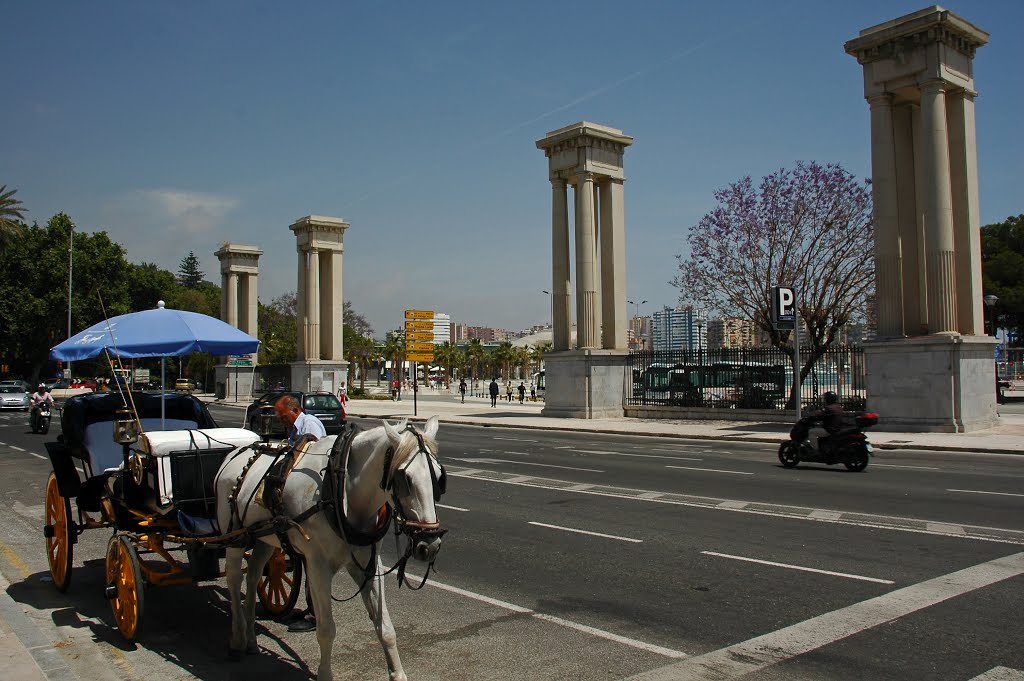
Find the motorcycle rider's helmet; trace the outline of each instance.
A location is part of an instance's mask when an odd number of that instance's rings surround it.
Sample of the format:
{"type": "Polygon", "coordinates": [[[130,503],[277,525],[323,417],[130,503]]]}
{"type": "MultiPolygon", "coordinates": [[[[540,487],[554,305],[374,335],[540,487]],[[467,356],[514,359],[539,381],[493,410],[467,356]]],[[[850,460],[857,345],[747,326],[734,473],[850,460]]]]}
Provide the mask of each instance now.
{"type": "Polygon", "coordinates": [[[45,394],[47,392],[47,388],[45,384],[41,383],[37,386],[37,392],[41,394],[45,394]]]}
{"type": "Polygon", "coordinates": [[[834,404],[838,402],[838,397],[836,393],[832,391],[828,391],[823,394],[822,398],[825,405],[830,405],[834,404]]]}

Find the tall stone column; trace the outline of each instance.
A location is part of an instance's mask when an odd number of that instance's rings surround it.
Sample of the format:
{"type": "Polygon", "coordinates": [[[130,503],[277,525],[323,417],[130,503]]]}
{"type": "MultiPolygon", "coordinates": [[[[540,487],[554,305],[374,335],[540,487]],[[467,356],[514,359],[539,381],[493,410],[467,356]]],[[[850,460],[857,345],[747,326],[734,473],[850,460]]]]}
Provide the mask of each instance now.
{"type": "Polygon", "coordinates": [[[602,348],[626,350],[628,343],[628,311],[626,301],[626,272],[623,180],[610,179],[600,183],[600,243],[602,326],[602,348]]]}
{"type": "Polygon", "coordinates": [[[320,312],[321,336],[321,355],[324,360],[339,361],[343,360],[343,301],[342,278],[342,251],[337,251],[320,252],[321,276],[320,274],[322,304],[320,312]]]}
{"type": "Polygon", "coordinates": [[[307,339],[308,329],[306,323],[307,299],[309,295],[307,288],[307,254],[299,245],[297,256],[297,310],[296,315],[297,347],[297,360],[301,361],[312,358],[307,354],[307,339]]]}
{"type": "Polygon", "coordinates": [[[957,325],[961,333],[985,335],[984,323],[980,233],[980,216],[974,106],[975,93],[965,88],[947,96],[954,241],[956,255],[957,325]]]}
{"type": "Polygon", "coordinates": [[[258,336],[258,275],[254,274],[243,274],[241,290],[243,294],[241,297],[241,308],[242,312],[240,322],[240,328],[245,332],[254,337],[258,336]]]}
{"type": "Polygon", "coordinates": [[[226,292],[227,298],[227,317],[226,322],[230,325],[238,328],[238,275],[232,271],[227,274],[227,288],[226,292]]]}
{"type": "MultiPolygon", "coordinates": [[[[258,260],[263,251],[254,246],[225,243],[215,254],[220,261],[221,277],[221,319],[251,336],[258,337],[257,294],[258,260]]],[[[222,396],[230,394],[236,397],[250,396],[255,393],[253,369],[242,369],[233,362],[229,367],[228,358],[223,358],[215,368],[216,393],[222,396]]],[[[258,362],[258,356],[254,352],[250,359],[254,367],[258,362]]]]}
{"type": "Polygon", "coordinates": [[[570,298],[571,294],[568,221],[567,184],[564,179],[552,179],[552,285],[551,294],[552,336],[552,351],[568,351],[571,345],[570,298]]]}
{"type": "Polygon", "coordinates": [[[306,282],[307,300],[306,299],[307,309],[305,320],[307,329],[307,336],[306,359],[320,359],[320,296],[319,273],[319,254],[318,249],[312,248],[307,251],[307,278],[306,282]]]}
{"type": "Polygon", "coordinates": [[[594,175],[585,171],[579,177],[576,188],[576,264],[577,282],[576,286],[577,306],[577,347],[581,349],[597,347],[596,297],[595,228],[593,209],[594,205],[594,175]]]}
{"type": "Polygon", "coordinates": [[[929,329],[931,333],[956,334],[955,259],[949,165],[949,155],[944,84],[939,80],[931,80],[921,85],[921,113],[924,172],[926,179],[924,209],[927,267],[929,329]]]}
{"type": "Polygon", "coordinates": [[[884,93],[869,98],[871,117],[871,140],[872,182],[874,197],[875,256],[876,276],[878,288],[890,293],[876,298],[878,336],[883,337],[904,337],[904,325],[902,283],[902,262],[896,184],[895,145],[893,127],[892,94],[884,93]]]}
{"type": "MultiPolygon", "coordinates": [[[[897,168],[896,189],[898,200],[898,212],[897,216],[900,239],[902,274],[902,291],[892,296],[903,300],[903,330],[909,337],[927,332],[927,312],[926,289],[924,281],[924,250],[923,227],[917,207],[918,185],[915,169],[919,165],[915,160],[915,121],[918,117],[919,106],[907,104],[893,110],[893,130],[897,168]]],[[[876,298],[889,297],[890,293],[877,282],[875,290],[886,292],[876,298]]]]}

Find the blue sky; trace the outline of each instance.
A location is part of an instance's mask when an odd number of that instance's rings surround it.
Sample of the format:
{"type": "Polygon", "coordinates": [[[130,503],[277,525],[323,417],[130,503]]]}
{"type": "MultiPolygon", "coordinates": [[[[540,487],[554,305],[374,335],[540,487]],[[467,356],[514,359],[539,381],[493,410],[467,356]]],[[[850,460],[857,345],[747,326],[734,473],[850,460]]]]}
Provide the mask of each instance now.
{"type": "MultiPolygon", "coordinates": [[[[0,111],[5,140],[0,162],[0,183],[17,189],[31,220],[43,221],[63,210],[85,231],[105,230],[127,249],[131,262],[151,261],[171,270],[193,249],[209,279],[220,281],[214,252],[224,240],[262,247],[260,297],[265,302],[296,287],[295,240],[288,227],[296,218],[313,213],[347,219],[344,294],[380,335],[401,325],[404,308],[443,310],[458,322],[515,329],[549,321],[550,196],[545,157],[533,144],[547,132],[583,119],[615,127],[636,138],[624,157],[628,298],[648,301],[641,313],[676,303],[680,292],[669,284],[689,226],[714,207],[712,191],[749,174],[756,178],[802,159],[840,163],[857,177],[869,176],[869,112],[862,95],[861,67],[842,48],[861,29],[922,8],[922,1],[792,2],[485,2],[393,3],[167,2],[8,3],[4,11],[5,104],[0,111]]],[[[990,1],[960,2],[945,6],[992,35],[974,59],[982,225],[1024,212],[1024,146],[1020,129],[1024,107],[1024,2],[990,1]]]]}

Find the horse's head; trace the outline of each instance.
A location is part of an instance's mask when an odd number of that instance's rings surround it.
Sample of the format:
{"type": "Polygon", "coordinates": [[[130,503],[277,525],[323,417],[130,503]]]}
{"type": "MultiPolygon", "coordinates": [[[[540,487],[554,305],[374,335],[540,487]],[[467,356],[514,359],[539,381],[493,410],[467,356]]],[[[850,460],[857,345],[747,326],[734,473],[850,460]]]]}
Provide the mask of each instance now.
{"type": "Polygon", "coordinates": [[[436,511],[436,504],[445,491],[446,483],[446,471],[437,459],[438,447],[435,438],[438,428],[438,417],[430,417],[423,432],[410,425],[400,429],[383,422],[392,454],[386,464],[382,486],[389,492],[395,513],[396,526],[409,537],[412,558],[425,562],[433,562],[439,550],[442,536],[448,531],[441,527],[436,511]]]}

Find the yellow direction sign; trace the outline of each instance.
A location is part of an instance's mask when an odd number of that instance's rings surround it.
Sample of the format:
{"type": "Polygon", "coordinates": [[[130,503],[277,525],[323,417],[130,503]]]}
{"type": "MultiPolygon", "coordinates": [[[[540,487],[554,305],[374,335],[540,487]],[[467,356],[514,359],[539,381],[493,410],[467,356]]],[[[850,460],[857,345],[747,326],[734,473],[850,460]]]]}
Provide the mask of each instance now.
{"type": "Polygon", "coordinates": [[[434,338],[434,333],[427,331],[407,331],[405,335],[406,341],[432,341],[434,338]]]}
{"type": "Polygon", "coordinates": [[[433,353],[434,345],[429,342],[406,342],[405,347],[407,352],[417,353],[424,352],[433,353]]]}
{"type": "Polygon", "coordinates": [[[420,310],[405,310],[405,319],[433,319],[434,315],[434,311],[420,310]]]}
{"type": "Polygon", "coordinates": [[[406,320],[405,323],[405,329],[408,331],[412,330],[431,331],[434,326],[432,321],[406,320]]]}
{"type": "Polygon", "coordinates": [[[433,353],[410,353],[406,355],[407,361],[416,362],[434,362],[434,357],[433,353]]]}

